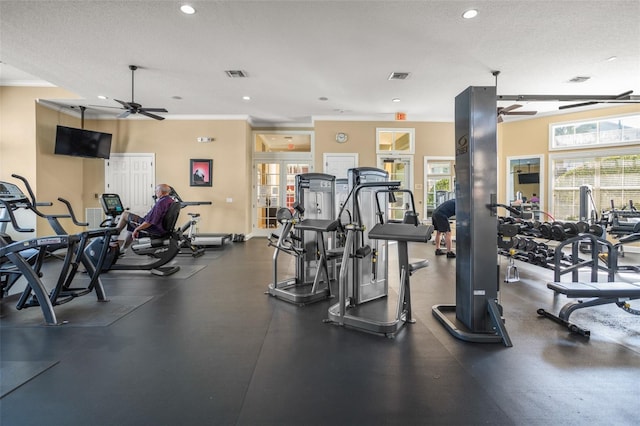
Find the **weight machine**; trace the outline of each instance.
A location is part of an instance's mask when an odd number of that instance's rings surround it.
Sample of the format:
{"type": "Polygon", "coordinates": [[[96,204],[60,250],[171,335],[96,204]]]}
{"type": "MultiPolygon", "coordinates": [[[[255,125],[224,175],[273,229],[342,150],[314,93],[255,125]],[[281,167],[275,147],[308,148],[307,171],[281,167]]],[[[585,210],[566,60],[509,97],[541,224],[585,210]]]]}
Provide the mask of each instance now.
{"type": "Polygon", "coordinates": [[[280,299],[301,305],[311,303],[331,297],[331,279],[333,274],[330,273],[329,262],[337,258],[337,252],[328,250],[333,248],[338,222],[334,219],[335,193],[335,176],[319,173],[307,173],[295,176],[295,196],[296,202],[293,207],[294,213],[285,206],[277,211],[277,220],[282,226],[279,236],[274,234],[269,237],[269,245],[275,248],[273,256],[273,282],[268,285],[267,293],[280,299]],[[292,255],[295,260],[295,277],[280,279],[278,272],[279,266],[279,257],[281,253],[292,255]]]}
{"type": "Polygon", "coordinates": [[[388,181],[387,171],[364,167],[348,170],[348,180],[350,189],[349,198],[342,206],[342,211],[349,209],[352,215],[351,222],[345,226],[346,236],[340,271],[338,303],[329,308],[327,322],[393,337],[406,323],[412,323],[410,291],[410,275],[419,269],[428,266],[428,261],[424,260],[409,264],[408,249],[408,242],[425,242],[430,239],[433,227],[429,226],[418,226],[411,191],[399,189],[400,181],[388,181]],[[387,300],[380,300],[388,297],[388,241],[397,241],[400,278],[398,302],[394,310],[387,300]],[[393,194],[398,192],[410,194],[412,212],[404,217],[411,223],[385,223],[389,211],[387,198],[394,198],[393,194]]]}

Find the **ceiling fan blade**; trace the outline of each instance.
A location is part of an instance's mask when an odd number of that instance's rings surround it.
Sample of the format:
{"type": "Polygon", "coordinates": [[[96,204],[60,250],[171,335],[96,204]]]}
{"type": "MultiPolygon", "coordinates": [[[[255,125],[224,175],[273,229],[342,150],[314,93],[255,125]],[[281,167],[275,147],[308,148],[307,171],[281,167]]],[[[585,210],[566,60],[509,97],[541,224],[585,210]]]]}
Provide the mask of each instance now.
{"type": "Polygon", "coordinates": [[[118,109],[122,110],[122,108],[120,107],[109,106],[103,105],[87,105],[90,107],[97,108],[114,109],[118,109]]]}
{"type": "Polygon", "coordinates": [[[127,110],[117,116],[117,118],[124,118],[128,117],[131,113],[131,111],[129,110],[127,110]]]}
{"type": "Polygon", "coordinates": [[[502,109],[502,113],[508,113],[513,110],[522,107],[522,105],[518,104],[514,104],[509,106],[508,106],[502,109]]]}
{"type": "Polygon", "coordinates": [[[164,108],[140,108],[139,111],[152,112],[160,112],[167,113],[168,111],[164,108]]]}
{"type": "Polygon", "coordinates": [[[153,114],[152,114],[144,110],[139,110],[138,112],[141,114],[154,119],[159,120],[163,120],[166,118],[153,114]]]}
{"type": "Polygon", "coordinates": [[[122,101],[117,99],[114,99],[114,100],[122,105],[126,108],[130,108],[131,107],[129,103],[129,102],[122,101]]]}

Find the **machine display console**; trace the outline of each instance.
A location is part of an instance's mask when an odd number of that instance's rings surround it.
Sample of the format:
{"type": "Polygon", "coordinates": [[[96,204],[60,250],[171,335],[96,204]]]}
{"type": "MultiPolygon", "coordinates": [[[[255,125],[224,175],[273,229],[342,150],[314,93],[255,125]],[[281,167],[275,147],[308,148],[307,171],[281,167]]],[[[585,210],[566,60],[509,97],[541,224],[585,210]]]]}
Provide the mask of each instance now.
{"type": "Polygon", "coordinates": [[[5,182],[0,182],[0,199],[10,202],[19,202],[26,201],[27,199],[26,195],[15,185],[11,183],[5,182]]]}
{"type": "Polygon", "coordinates": [[[102,194],[101,201],[102,207],[106,215],[114,217],[119,215],[124,212],[124,209],[118,194],[102,194]]]}

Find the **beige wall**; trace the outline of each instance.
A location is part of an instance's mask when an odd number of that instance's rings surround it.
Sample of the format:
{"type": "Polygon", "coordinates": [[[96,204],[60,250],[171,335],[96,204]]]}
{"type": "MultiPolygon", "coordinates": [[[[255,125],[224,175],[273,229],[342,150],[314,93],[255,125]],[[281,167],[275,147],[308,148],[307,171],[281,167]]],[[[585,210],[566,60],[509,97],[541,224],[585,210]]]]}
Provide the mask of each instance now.
{"type": "MultiPolygon", "coordinates": [[[[246,120],[141,120],[130,118],[125,120],[85,120],[85,128],[114,134],[112,152],[140,153],[151,152],[156,154],[156,180],[174,185],[184,200],[206,200],[214,202],[212,206],[202,206],[187,209],[202,213],[201,232],[251,233],[252,130],[246,120]],[[189,187],[189,162],[191,158],[213,158],[213,187],[189,187]],[[215,137],[213,143],[196,143],[198,136],[215,137]]],[[[35,99],[76,98],[74,94],[55,88],[40,88],[0,87],[0,179],[11,180],[11,173],[21,174],[33,181],[39,198],[53,201],[59,196],[69,199],[82,218],[86,207],[98,207],[95,195],[104,192],[104,169],[102,160],[85,159],[52,155],[56,124],[80,127],[80,118],[36,104],[35,99]]],[[[416,137],[414,184],[423,185],[423,156],[454,156],[454,123],[381,121],[315,121],[315,138],[314,167],[316,172],[323,172],[322,159],[324,153],[359,153],[359,166],[376,166],[375,138],[377,128],[414,128],[416,137]],[[335,134],[342,131],[349,135],[348,143],[336,144],[335,134]]],[[[505,164],[507,156],[543,155],[548,168],[548,127],[550,123],[627,113],[640,112],[640,105],[628,105],[618,107],[505,123],[498,125],[498,199],[505,203],[505,164]]],[[[423,212],[423,190],[414,190],[418,211],[423,212]]],[[[39,224],[39,234],[47,234],[49,227],[39,224]]],[[[545,175],[541,184],[548,185],[545,175]]]]}
{"type": "MultiPolygon", "coordinates": [[[[156,153],[156,180],[173,185],[184,200],[213,201],[211,206],[190,207],[184,210],[180,222],[187,220],[186,211],[202,212],[201,232],[249,233],[251,228],[251,128],[245,120],[171,120],[159,121],[131,119],[123,120],[97,120],[85,119],[85,128],[113,134],[112,152],[156,153]],[[213,158],[213,187],[189,187],[189,158],[213,158]],[[216,139],[211,143],[197,143],[197,136],[210,136],[216,139]],[[231,204],[225,201],[231,197],[231,204]]],[[[100,206],[94,195],[104,192],[104,160],[54,155],[55,128],[57,124],[80,128],[80,118],[61,111],[54,110],[37,103],[37,99],[77,98],[73,94],[60,89],[44,88],[0,87],[0,179],[19,183],[11,177],[12,173],[23,175],[30,181],[39,200],[56,202],[53,207],[42,208],[48,213],[61,213],[66,210],[56,199],[60,196],[69,200],[80,218],[84,218],[84,208],[100,206]]],[[[38,235],[51,235],[51,230],[45,220],[38,219],[36,226],[38,235]]],[[[64,226],[72,231],[77,228],[66,222],[64,226]]]]}
{"type": "MultiPolygon", "coordinates": [[[[187,211],[201,212],[200,232],[248,233],[250,220],[250,158],[247,147],[250,137],[246,120],[166,120],[162,121],[127,119],[125,120],[104,120],[96,124],[94,130],[105,131],[113,134],[112,153],[154,153],[156,160],[156,183],[167,183],[174,187],[184,201],[212,201],[212,205],[195,206],[184,209],[179,223],[188,220],[187,211]],[[190,159],[213,159],[212,187],[190,187],[190,159]],[[215,137],[214,143],[197,143],[196,138],[202,136],[215,137]],[[232,198],[231,204],[226,202],[227,198],[232,198]]],[[[95,168],[84,172],[85,186],[84,205],[98,205],[93,194],[104,192],[104,168],[102,163],[95,168]]]]}
{"type": "MultiPolygon", "coordinates": [[[[359,166],[377,167],[376,148],[376,128],[415,128],[415,137],[414,174],[413,179],[414,185],[423,185],[424,161],[424,156],[454,156],[454,123],[431,122],[377,121],[361,121],[357,122],[345,121],[315,121],[315,154],[314,163],[315,171],[323,172],[323,153],[359,153],[359,166]],[[335,137],[338,132],[348,133],[348,141],[344,143],[337,143],[335,137]]],[[[417,212],[422,216],[423,208],[423,189],[417,190],[413,189],[417,212]]]]}
{"type": "Polygon", "coordinates": [[[43,98],[77,98],[74,94],[59,88],[43,87],[14,87],[0,86],[0,179],[9,181],[12,173],[20,174],[34,182],[36,177],[36,99],[43,98]]]}
{"type": "MultiPolygon", "coordinates": [[[[42,162],[42,155],[47,156],[48,147],[46,141],[49,123],[58,121],[62,124],[77,126],[79,121],[70,116],[46,109],[46,115],[42,116],[43,108],[37,105],[36,98],[78,98],[74,94],[58,88],[44,87],[10,87],[0,86],[0,179],[15,183],[22,188],[20,182],[11,177],[13,173],[27,178],[39,199],[46,201],[55,201],[58,196],[67,196],[77,201],[73,196],[74,188],[81,179],[74,179],[73,169],[63,165],[57,173],[54,167],[42,162]],[[71,191],[59,190],[71,187],[71,191]],[[39,187],[39,177],[43,186],[39,187]],[[53,187],[57,183],[59,187],[53,187]]],[[[42,218],[35,221],[33,217],[21,215],[26,221],[20,223],[26,227],[35,227],[40,231],[40,235],[53,233],[50,228],[42,218]]],[[[42,209],[48,212],[58,212],[58,206],[42,209]]],[[[49,152],[53,153],[53,144],[49,152]]]]}

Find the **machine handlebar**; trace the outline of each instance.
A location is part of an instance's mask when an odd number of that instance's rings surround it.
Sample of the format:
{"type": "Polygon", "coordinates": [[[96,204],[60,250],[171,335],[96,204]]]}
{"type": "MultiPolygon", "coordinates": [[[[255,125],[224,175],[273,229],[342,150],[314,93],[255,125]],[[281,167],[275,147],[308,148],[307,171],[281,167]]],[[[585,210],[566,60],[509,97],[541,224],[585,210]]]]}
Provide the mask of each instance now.
{"type": "Polygon", "coordinates": [[[77,218],[69,201],[60,197],[57,199],[64,204],[67,208],[69,212],[69,216],[74,224],[77,226],[81,226],[84,227],[89,226],[89,222],[80,222],[77,218]]]}

